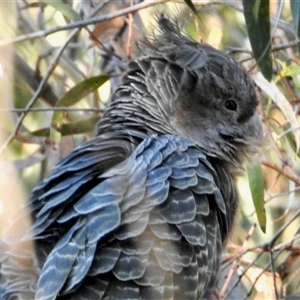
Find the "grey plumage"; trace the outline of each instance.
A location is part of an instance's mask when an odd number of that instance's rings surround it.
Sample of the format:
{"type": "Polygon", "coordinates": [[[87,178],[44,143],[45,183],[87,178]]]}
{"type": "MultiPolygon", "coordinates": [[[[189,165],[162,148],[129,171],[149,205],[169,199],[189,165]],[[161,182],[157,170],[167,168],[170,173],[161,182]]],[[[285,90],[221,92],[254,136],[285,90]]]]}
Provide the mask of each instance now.
{"type": "Polygon", "coordinates": [[[43,181],[33,192],[29,203],[33,219],[32,229],[17,244],[35,240],[36,253],[20,253],[11,248],[9,233],[2,241],[1,265],[2,299],[141,299],[209,299],[213,295],[217,279],[223,243],[232,227],[238,199],[233,177],[240,171],[243,161],[256,150],[257,141],[261,139],[262,133],[261,124],[255,111],[257,104],[253,83],[245,71],[234,59],[207,45],[192,41],[181,34],[179,28],[162,15],[158,20],[160,35],[140,44],[145,56],[130,62],[121,84],[114,93],[110,103],[97,127],[95,137],[76,149],[56,166],[49,178],[43,181]],[[21,256],[29,262],[30,267],[18,264],[17,258],[21,256]],[[26,270],[30,268],[29,276],[22,276],[26,270]]]}

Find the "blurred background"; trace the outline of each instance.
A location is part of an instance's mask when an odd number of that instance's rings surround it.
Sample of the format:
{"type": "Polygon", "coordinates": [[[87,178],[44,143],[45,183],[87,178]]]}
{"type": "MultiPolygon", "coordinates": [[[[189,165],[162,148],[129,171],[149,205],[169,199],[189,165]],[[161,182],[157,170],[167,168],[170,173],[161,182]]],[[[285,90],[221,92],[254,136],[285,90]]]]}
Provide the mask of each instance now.
{"type": "Polygon", "coordinates": [[[245,175],[238,179],[241,201],[235,228],[226,245],[219,286],[221,299],[300,299],[300,175],[299,152],[300,143],[299,122],[300,94],[299,27],[300,1],[246,1],[139,1],[135,0],[103,1],[48,0],[32,1],[21,0],[6,2],[0,1],[0,235],[4,233],[12,216],[30,195],[32,190],[50,171],[53,165],[78,145],[93,135],[93,129],[126,66],[128,59],[141,55],[135,42],[155,30],[155,14],[164,11],[177,18],[182,29],[195,40],[207,43],[230,54],[240,61],[256,82],[260,114],[264,124],[265,138],[260,152],[245,168],[245,175]]]}

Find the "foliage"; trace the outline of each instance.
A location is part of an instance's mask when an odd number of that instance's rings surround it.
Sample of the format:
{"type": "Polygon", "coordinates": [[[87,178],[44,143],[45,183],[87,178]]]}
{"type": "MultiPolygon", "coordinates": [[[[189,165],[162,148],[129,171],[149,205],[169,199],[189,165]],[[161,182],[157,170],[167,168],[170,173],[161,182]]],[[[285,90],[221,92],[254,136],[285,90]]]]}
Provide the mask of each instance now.
{"type": "Polygon", "coordinates": [[[189,34],[227,52],[240,60],[256,82],[260,114],[265,126],[265,139],[260,153],[246,169],[248,174],[238,181],[241,193],[241,208],[237,220],[236,229],[227,245],[220,284],[220,294],[226,299],[279,299],[293,295],[300,295],[299,272],[300,268],[300,253],[299,150],[300,144],[299,121],[300,82],[299,41],[295,38],[299,35],[300,2],[296,0],[275,2],[267,0],[243,1],[244,7],[237,1],[171,1],[162,4],[163,1],[49,1],[13,1],[0,3],[0,91],[2,95],[0,102],[1,123],[0,127],[1,175],[0,229],[5,230],[4,218],[9,219],[15,209],[27,197],[14,190],[24,190],[28,195],[38,181],[44,178],[54,164],[85,139],[92,135],[94,125],[100,117],[110,93],[123,71],[123,60],[139,54],[133,43],[140,33],[147,30],[155,13],[164,9],[177,14],[189,34]],[[193,19],[192,10],[198,10],[198,17],[193,19]],[[13,181],[12,177],[19,179],[19,185],[13,181]],[[6,18],[7,14],[15,18],[6,18]]]}

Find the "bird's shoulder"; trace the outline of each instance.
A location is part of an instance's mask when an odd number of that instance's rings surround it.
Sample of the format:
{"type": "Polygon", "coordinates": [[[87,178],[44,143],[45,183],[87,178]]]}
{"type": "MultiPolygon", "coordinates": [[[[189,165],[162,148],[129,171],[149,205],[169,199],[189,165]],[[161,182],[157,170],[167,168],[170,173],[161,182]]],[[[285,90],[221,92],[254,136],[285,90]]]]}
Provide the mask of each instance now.
{"type": "MultiPolygon", "coordinates": [[[[206,156],[192,141],[178,136],[170,135],[144,137],[141,134],[140,139],[133,139],[129,137],[108,135],[98,136],[80,146],[71,153],[55,167],[49,177],[40,183],[34,190],[30,200],[36,225],[35,232],[44,232],[46,224],[42,216],[48,215],[48,221],[57,221],[58,216],[66,215],[66,208],[72,209],[73,205],[80,203],[87,203],[89,196],[95,194],[97,190],[102,190],[95,198],[95,202],[105,202],[104,191],[121,190],[123,198],[126,190],[133,190],[140,189],[146,182],[149,187],[156,184],[162,185],[164,179],[170,187],[182,189],[190,187],[205,185],[198,180],[202,177],[215,186],[215,171],[206,156]],[[54,213],[53,218],[49,218],[49,212],[54,213]],[[39,219],[43,219],[43,223],[39,224],[39,219]],[[44,227],[38,230],[39,225],[44,227]],[[146,176],[143,180],[142,176],[146,176]]],[[[221,200],[219,207],[224,211],[224,206],[221,200]]]]}

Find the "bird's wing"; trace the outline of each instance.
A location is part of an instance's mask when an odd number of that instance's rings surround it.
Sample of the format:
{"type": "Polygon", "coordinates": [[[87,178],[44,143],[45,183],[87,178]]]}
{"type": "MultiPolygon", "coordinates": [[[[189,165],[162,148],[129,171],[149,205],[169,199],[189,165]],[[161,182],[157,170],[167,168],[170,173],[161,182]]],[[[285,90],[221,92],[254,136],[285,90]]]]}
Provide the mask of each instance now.
{"type": "MultiPolygon", "coordinates": [[[[214,171],[204,154],[197,149],[192,142],[179,137],[167,136],[147,138],[123,161],[102,173],[103,158],[97,158],[96,145],[91,143],[76,150],[71,156],[60,163],[53,174],[33,192],[33,200],[36,216],[33,226],[34,237],[41,246],[51,243],[52,250],[47,255],[41,269],[37,285],[36,299],[54,299],[58,296],[74,292],[76,299],[88,299],[104,297],[110,299],[157,299],[162,298],[192,299],[203,295],[204,291],[214,284],[221,251],[221,240],[218,215],[225,216],[226,210],[224,200],[214,181],[214,171]],[[101,162],[98,170],[97,159],[101,162]]],[[[113,159],[108,154],[107,159],[113,159]]]]}
{"type": "Polygon", "coordinates": [[[53,169],[49,177],[42,182],[35,188],[29,201],[17,214],[11,222],[12,226],[0,240],[0,280],[2,287],[1,300],[8,299],[11,294],[17,295],[17,299],[34,299],[35,283],[40,267],[45,261],[50,251],[68,229],[57,223],[57,218],[73,205],[90,190],[102,180],[97,177],[111,167],[125,160],[138,145],[134,140],[146,138],[137,132],[119,133],[110,133],[94,138],[75,149],[53,169]],[[26,233],[29,214],[32,218],[32,225],[26,233]],[[32,251],[32,239],[36,245],[36,256],[32,251]]]}

